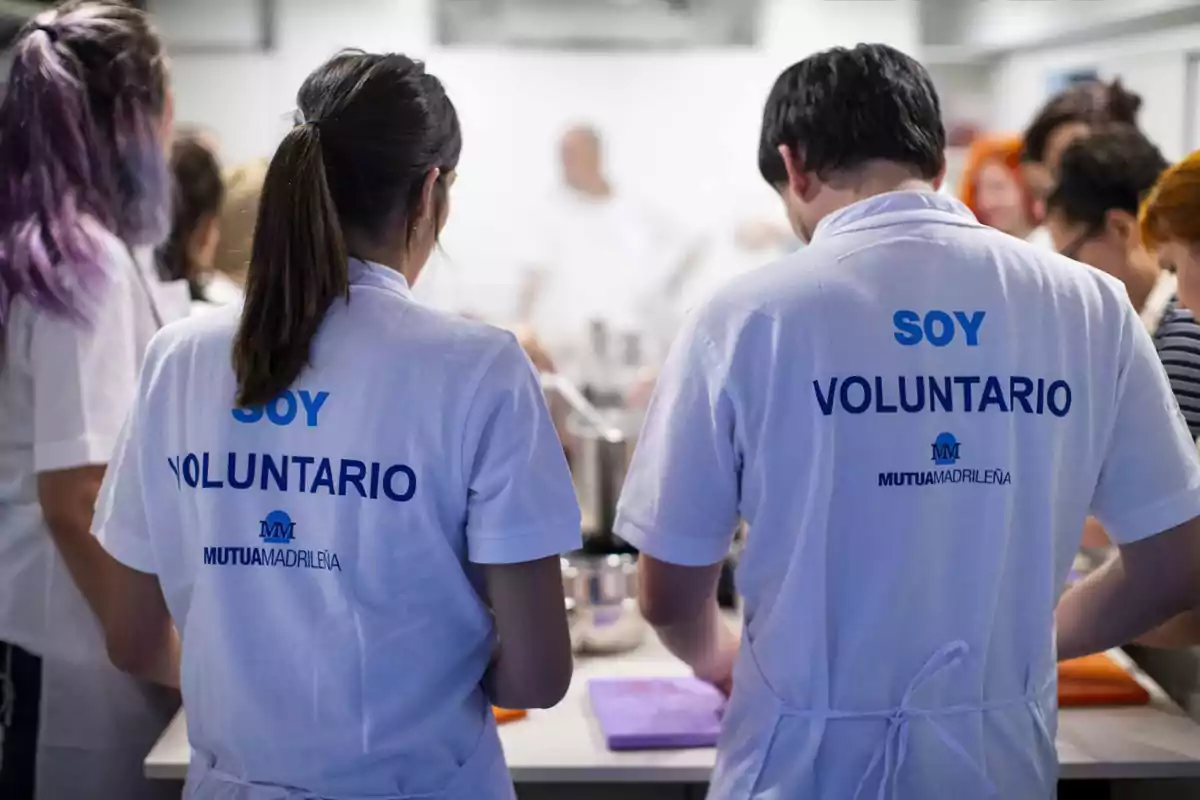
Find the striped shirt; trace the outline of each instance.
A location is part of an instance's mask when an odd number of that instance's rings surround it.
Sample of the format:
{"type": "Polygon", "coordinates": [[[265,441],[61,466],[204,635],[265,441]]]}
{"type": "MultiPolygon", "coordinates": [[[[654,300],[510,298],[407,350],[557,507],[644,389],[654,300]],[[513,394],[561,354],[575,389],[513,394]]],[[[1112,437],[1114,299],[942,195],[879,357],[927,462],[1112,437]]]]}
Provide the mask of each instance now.
{"type": "Polygon", "coordinates": [[[1153,333],[1154,344],[1168,376],[1172,389],[1191,432],[1194,438],[1200,439],[1200,325],[1191,312],[1178,306],[1178,300],[1173,296],[1166,306],[1160,321],[1153,333]]]}

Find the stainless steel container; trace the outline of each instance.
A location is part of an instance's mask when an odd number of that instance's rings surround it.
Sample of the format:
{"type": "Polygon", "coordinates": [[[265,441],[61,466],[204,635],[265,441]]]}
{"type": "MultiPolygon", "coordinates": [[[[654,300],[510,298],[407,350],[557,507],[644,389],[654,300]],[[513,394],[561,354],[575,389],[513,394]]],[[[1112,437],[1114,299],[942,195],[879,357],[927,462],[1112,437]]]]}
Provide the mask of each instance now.
{"type": "Polygon", "coordinates": [[[561,397],[572,409],[567,421],[565,445],[570,455],[572,475],[581,512],[583,536],[588,540],[612,538],[617,504],[634,451],[636,436],[632,431],[634,415],[618,410],[601,411],[591,404],[571,382],[558,375],[543,375],[543,388],[561,397]]]}
{"type": "Polygon", "coordinates": [[[625,652],[637,648],[645,638],[647,626],[639,611],[637,597],[637,567],[634,559],[627,555],[578,556],[563,560],[564,593],[570,623],[572,644],[576,652],[599,654],[625,652]]]}

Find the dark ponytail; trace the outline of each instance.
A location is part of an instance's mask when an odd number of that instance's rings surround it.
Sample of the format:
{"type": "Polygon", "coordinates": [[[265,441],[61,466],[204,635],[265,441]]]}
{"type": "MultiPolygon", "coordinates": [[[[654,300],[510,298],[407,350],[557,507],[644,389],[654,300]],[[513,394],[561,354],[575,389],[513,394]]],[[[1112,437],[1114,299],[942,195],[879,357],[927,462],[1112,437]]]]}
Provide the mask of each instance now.
{"type": "Polygon", "coordinates": [[[1137,125],[1137,116],[1142,104],[1141,97],[1125,88],[1118,78],[1109,83],[1091,80],[1074,84],[1057,94],[1044,105],[1024,134],[1023,161],[1044,162],[1049,138],[1061,126],[1073,123],[1083,123],[1090,126],[1099,126],[1112,124],[1137,125]]]}
{"type": "Polygon", "coordinates": [[[311,344],[329,307],[338,297],[348,297],[348,256],[337,210],[329,188],[317,123],[297,125],[284,139],[271,162],[265,178],[252,247],[241,322],[233,343],[233,363],[238,385],[236,403],[242,407],[265,404],[286,390],[298,377],[308,363],[311,344]]]}
{"type": "MultiPolygon", "coordinates": [[[[423,64],[401,55],[346,51],[320,67],[305,80],[296,98],[303,121],[287,135],[270,163],[263,186],[247,276],[242,319],[233,344],[233,364],[238,383],[236,401],[242,407],[268,403],[293,384],[309,362],[311,344],[334,300],[349,297],[349,255],[345,232],[352,232],[351,244],[376,250],[407,241],[422,209],[422,185],[432,169],[439,170],[443,179],[456,168],[461,148],[461,133],[455,109],[437,79],[425,72],[423,64]]],[[[440,220],[445,184],[434,197],[434,218],[440,220]]]]}
{"type": "Polygon", "coordinates": [[[1137,94],[1126,89],[1118,78],[1105,87],[1105,105],[1108,111],[1109,121],[1116,124],[1137,125],[1138,115],[1142,105],[1142,98],[1137,94]]]}

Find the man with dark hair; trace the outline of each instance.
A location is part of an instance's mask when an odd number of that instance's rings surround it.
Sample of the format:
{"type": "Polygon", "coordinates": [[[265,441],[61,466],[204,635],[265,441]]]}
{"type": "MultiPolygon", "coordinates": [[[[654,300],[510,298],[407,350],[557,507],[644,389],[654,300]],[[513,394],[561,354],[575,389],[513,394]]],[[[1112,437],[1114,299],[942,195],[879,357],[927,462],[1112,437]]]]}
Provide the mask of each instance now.
{"type": "Polygon", "coordinates": [[[939,194],[945,140],[938,100],[924,68],[886,45],[820,52],[783,72],[767,100],[759,164],[808,247],[731,285],[692,318],[664,367],[622,498],[615,532],[641,550],[641,608],[664,642],[703,679],[731,692],[710,795],[715,798],[789,797],[842,800],[880,793],[897,798],[1052,798],[1056,789],[1056,657],[1069,658],[1123,643],[1200,600],[1200,457],[1178,415],[1149,337],[1116,279],[978,223],[964,205],[939,194]],[[749,527],[737,577],[745,602],[745,632],[739,639],[721,619],[713,591],[739,516],[749,527]],[[1060,597],[1089,510],[1121,546],[1114,561],[1060,597]]]}
{"type": "Polygon", "coordinates": [[[1141,243],[1137,217],[1140,204],[1169,164],[1156,146],[1134,127],[1122,126],[1096,132],[1074,143],[1062,155],[1057,186],[1047,200],[1047,227],[1058,251],[1101,270],[1121,281],[1153,340],[1175,396],[1194,438],[1200,438],[1200,328],[1191,312],[1178,306],[1176,276],[1165,270],[1141,243]]]}
{"type": "MultiPolygon", "coordinates": [[[[897,188],[908,182],[940,185],[945,169],[946,136],[938,97],[927,72],[907,55],[883,45],[866,45],[850,50],[837,50],[802,61],[785,70],[775,83],[765,106],[758,156],[760,174],[775,189],[788,184],[800,162],[826,191],[816,203],[787,206],[789,220],[806,241],[811,238],[816,222],[845,197],[848,184],[869,177],[871,183],[897,188]],[[795,142],[803,142],[802,162],[790,149],[795,142]]],[[[877,193],[869,186],[858,186],[852,190],[864,196],[877,193]]]]}

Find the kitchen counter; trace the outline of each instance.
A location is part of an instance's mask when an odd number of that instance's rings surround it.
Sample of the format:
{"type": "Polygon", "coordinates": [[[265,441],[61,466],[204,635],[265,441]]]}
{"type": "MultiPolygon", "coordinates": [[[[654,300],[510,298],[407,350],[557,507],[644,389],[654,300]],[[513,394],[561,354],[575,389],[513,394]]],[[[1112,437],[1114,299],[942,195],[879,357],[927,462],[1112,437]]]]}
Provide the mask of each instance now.
{"type": "MultiPolygon", "coordinates": [[[[688,674],[684,665],[672,657],[650,633],[641,648],[626,655],[577,659],[574,679],[565,700],[553,710],[531,712],[527,719],[503,725],[500,734],[513,779],[518,784],[706,784],[714,765],[715,753],[712,749],[618,753],[609,752],[593,717],[587,695],[587,680],[601,676],[668,676],[688,674]]],[[[1143,674],[1120,650],[1112,652],[1151,693],[1151,704],[1140,707],[1061,710],[1057,743],[1063,779],[1144,780],[1171,778],[1200,778],[1200,727],[1182,712],[1153,681],[1143,674]]],[[[169,726],[144,763],[149,778],[183,780],[190,755],[182,712],[169,726]]]]}

